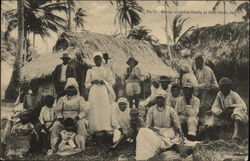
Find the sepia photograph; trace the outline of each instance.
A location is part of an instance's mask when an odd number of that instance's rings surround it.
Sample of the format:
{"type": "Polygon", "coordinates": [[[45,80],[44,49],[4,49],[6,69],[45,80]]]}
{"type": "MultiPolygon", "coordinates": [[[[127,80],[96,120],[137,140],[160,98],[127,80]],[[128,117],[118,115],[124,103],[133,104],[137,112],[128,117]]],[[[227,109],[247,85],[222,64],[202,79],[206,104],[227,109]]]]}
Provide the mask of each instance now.
{"type": "Polygon", "coordinates": [[[164,161],[248,161],[249,149],[249,38],[250,1],[246,0],[1,0],[1,76],[0,139],[0,160],[5,161],[31,160],[42,161],[164,161]]]}

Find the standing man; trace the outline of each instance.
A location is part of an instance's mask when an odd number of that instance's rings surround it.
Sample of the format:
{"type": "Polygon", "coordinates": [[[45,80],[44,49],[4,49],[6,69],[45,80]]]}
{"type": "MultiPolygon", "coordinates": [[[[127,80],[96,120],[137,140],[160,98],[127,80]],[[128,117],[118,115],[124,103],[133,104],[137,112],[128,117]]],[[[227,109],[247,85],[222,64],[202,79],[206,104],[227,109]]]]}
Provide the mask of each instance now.
{"type": "Polygon", "coordinates": [[[206,110],[202,112],[208,111],[211,106],[212,106],[214,99],[216,95],[215,93],[217,92],[218,88],[219,87],[214,73],[212,70],[212,69],[205,65],[205,64],[204,60],[202,56],[198,56],[195,58],[196,72],[196,76],[198,83],[197,87],[198,95],[199,100],[200,98],[201,110],[206,110]]]}
{"type": "Polygon", "coordinates": [[[59,59],[62,59],[63,63],[59,65],[57,65],[53,73],[53,81],[57,96],[59,97],[63,95],[64,88],[66,84],[67,78],[72,77],[76,77],[75,69],[70,65],[69,64],[70,57],[69,57],[68,53],[63,53],[62,57],[59,59]]]}

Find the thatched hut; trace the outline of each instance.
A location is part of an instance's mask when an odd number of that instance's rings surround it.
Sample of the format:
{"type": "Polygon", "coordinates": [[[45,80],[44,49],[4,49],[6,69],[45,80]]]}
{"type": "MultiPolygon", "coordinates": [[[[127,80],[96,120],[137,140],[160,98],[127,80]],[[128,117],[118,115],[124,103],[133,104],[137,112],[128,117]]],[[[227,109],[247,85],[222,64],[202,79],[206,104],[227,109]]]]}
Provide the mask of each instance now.
{"type": "Polygon", "coordinates": [[[204,27],[193,30],[193,32],[181,41],[181,44],[193,50],[194,56],[198,54],[202,54],[206,58],[207,62],[213,69],[218,79],[223,76],[244,80],[248,79],[249,61],[249,22],[234,22],[224,25],[219,25],[207,27],[204,27]]]}
{"type": "Polygon", "coordinates": [[[54,94],[53,83],[50,81],[52,73],[57,65],[61,63],[60,57],[63,52],[68,52],[73,59],[79,53],[87,64],[93,64],[92,57],[92,53],[98,51],[110,53],[109,54],[112,60],[114,71],[117,77],[123,78],[127,66],[126,61],[130,56],[134,56],[139,62],[139,66],[144,74],[148,73],[151,75],[165,75],[174,78],[178,77],[178,73],[174,70],[164,64],[154,51],[152,47],[148,42],[120,37],[121,38],[85,31],[80,33],[65,33],[61,34],[54,47],[54,53],[43,54],[38,57],[31,62],[27,64],[22,68],[21,75],[21,79],[25,81],[30,81],[34,79],[41,79],[47,81],[42,81],[41,86],[42,93],[49,93],[54,94]]]}

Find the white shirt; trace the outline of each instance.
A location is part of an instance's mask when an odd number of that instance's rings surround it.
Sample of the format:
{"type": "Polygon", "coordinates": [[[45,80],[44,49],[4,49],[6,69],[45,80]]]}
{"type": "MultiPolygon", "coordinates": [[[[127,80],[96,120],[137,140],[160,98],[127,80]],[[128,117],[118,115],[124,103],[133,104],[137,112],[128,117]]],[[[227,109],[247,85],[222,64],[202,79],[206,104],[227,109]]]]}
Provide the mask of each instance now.
{"type": "Polygon", "coordinates": [[[67,66],[69,65],[65,64],[67,65],[62,64],[61,74],[60,81],[61,82],[66,82],[66,74],[67,66]]]}
{"type": "Polygon", "coordinates": [[[39,118],[40,123],[45,125],[47,128],[51,125],[55,118],[55,114],[54,107],[48,108],[47,106],[43,106],[45,107],[42,107],[39,118]]]}

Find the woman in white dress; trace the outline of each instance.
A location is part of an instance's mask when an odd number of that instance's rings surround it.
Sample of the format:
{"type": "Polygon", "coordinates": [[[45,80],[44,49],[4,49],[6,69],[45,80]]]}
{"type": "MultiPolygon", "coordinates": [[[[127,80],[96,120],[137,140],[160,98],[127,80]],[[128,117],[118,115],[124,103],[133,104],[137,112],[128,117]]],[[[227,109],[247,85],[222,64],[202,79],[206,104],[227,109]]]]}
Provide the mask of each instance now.
{"type": "Polygon", "coordinates": [[[112,75],[111,72],[109,72],[107,68],[103,67],[102,62],[102,54],[99,52],[97,52],[93,54],[93,58],[96,66],[91,69],[88,70],[86,78],[85,85],[89,90],[89,97],[88,95],[89,105],[90,109],[89,110],[88,119],[90,123],[90,132],[93,133],[103,131],[112,131],[111,120],[112,107],[112,103],[113,103],[115,98],[115,94],[113,89],[112,87],[115,83],[115,79],[112,75]]]}

